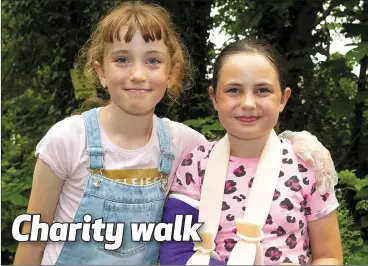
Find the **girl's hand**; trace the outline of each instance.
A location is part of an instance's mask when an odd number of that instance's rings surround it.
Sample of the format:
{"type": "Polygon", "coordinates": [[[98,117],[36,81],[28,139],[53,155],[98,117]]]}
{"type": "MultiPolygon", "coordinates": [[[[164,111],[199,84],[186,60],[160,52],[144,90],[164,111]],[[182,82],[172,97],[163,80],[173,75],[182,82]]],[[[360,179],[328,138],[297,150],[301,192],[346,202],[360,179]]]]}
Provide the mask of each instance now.
{"type": "Polygon", "coordinates": [[[299,157],[306,162],[306,164],[314,170],[316,178],[316,187],[320,194],[323,195],[334,190],[334,186],[336,185],[338,180],[333,161],[331,157],[330,152],[319,142],[315,136],[306,131],[299,132],[285,131],[278,136],[282,138],[289,140],[292,144],[294,150],[299,157]]]}

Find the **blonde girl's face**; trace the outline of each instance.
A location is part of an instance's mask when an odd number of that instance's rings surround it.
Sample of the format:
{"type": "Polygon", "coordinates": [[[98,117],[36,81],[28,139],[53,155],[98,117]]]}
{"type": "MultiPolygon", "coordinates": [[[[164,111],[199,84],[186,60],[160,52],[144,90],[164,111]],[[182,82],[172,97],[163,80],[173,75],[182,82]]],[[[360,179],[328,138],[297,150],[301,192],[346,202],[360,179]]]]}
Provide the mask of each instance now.
{"type": "Polygon", "coordinates": [[[112,103],[118,106],[127,113],[133,115],[144,115],[152,113],[156,105],[160,102],[164,95],[167,88],[171,86],[170,71],[170,59],[168,49],[164,43],[164,39],[146,42],[142,37],[141,32],[137,29],[132,39],[129,43],[125,42],[123,37],[128,29],[123,27],[120,32],[121,41],[116,40],[112,43],[107,44],[105,50],[103,65],[97,63],[95,67],[97,71],[101,82],[108,90],[110,94],[112,103]]]}
{"type": "Polygon", "coordinates": [[[208,88],[215,108],[218,112],[219,120],[228,133],[239,139],[256,139],[268,134],[276,124],[278,120],[279,114],[284,108],[291,93],[290,89],[286,88],[282,94],[276,70],[270,62],[262,55],[254,53],[243,53],[232,54],[226,58],[219,73],[217,88],[215,94],[212,87],[208,88]]]}

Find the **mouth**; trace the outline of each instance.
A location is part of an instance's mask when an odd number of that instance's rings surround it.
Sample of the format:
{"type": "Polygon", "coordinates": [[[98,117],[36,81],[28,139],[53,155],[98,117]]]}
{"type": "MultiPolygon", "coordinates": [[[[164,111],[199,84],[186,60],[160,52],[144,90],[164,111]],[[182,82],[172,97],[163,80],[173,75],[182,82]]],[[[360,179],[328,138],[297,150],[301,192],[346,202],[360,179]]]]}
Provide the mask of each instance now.
{"type": "Polygon", "coordinates": [[[234,117],[238,120],[242,122],[249,123],[251,123],[256,121],[261,117],[255,116],[236,116],[238,117],[234,117]]]}
{"type": "Polygon", "coordinates": [[[147,93],[152,91],[152,89],[140,88],[124,88],[124,91],[126,91],[130,93],[138,94],[142,94],[147,93]]]}

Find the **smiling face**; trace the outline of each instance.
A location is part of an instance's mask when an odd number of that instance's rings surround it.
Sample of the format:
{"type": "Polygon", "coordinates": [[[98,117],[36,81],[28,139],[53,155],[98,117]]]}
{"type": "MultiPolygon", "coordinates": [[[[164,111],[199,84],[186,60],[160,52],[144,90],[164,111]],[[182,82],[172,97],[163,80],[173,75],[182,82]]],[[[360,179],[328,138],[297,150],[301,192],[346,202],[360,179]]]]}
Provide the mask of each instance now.
{"type": "Polygon", "coordinates": [[[286,88],[282,94],[280,86],[278,74],[274,66],[268,61],[266,57],[258,53],[252,53],[240,52],[227,56],[220,69],[217,83],[216,92],[210,87],[209,92],[215,108],[218,112],[219,120],[229,134],[239,139],[257,139],[269,134],[272,129],[277,123],[279,114],[284,108],[292,90],[286,88]]]}
{"type": "MultiPolygon", "coordinates": [[[[167,87],[170,86],[170,69],[171,69],[169,52],[163,40],[164,39],[146,42],[143,38],[141,32],[137,29],[131,41],[130,42],[115,40],[111,43],[106,44],[103,65],[96,63],[95,67],[101,81],[107,88],[111,97],[111,103],[117,105],[125,112],[132,115],[144,115],[152,113],[156,105],[160,102],[164,95],[167,87]]],[[[127,29],[123,27],[120,32],[120,36],[125,36],[127,29]]]]}

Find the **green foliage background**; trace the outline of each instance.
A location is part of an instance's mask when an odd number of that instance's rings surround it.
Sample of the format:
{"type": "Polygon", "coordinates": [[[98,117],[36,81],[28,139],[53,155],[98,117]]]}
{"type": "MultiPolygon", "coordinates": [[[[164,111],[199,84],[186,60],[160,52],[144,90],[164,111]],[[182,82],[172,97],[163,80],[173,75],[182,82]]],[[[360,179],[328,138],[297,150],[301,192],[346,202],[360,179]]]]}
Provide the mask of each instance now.
{"type": "MultiPolygon", "coordinates": [[[[339,216],[345,264],[368,264],[367,242],[368,238],[368,107],[367,71],[368,45],[368,1],[350,0],[281,0],[277,1],[255,0],[205,0],[149,1],[145,2],[157,2],[172,11],[177,25],[198,69],[195,87],[183,95],[179,105],[165,101],[158,106],[157,114],[183,122],[201,132],[209,139],[217,139],[224,133],[206,93],[211,74],[211,62],[218,52],[208,40],[210,29],[220,27],[230,37],[227,42],[248,36],[264,38],[276,47],[287,59],[288,83],[294,93],[281,119],[281,129],[310,131],[329,149],[335,162],[339,177],[337,191],[340,202],[339,216]],[[342,38],[352,38],[351,50],[345,55],[338,53],[330,54],[329,50],[334,32],[342,38]],[[351,73],[354,66],[359,66],[359,75],[351,73]],[[315,60],[318,54],[327,57],[324,61],[315,60]],[[216,8],[217,14],[210,16],[211,8],[216,8]]],[[[32,183],[32,175],[35,161],[34,152],[36,145],[51,125],[69,115],[81,106],[83,100],[75,98],[70,73],[79,50],[88,38],[92,25],[110,9],[123,1],[97,0],[14,0],[3,0],[2,5],[2,110],[1,170],[2,194],[2,264],[10,264],[17,244],[11,236],[12,222],[17,215],[25,212],[32,183]]],[[[97,95],[105,99],[107,95],[97,88],[97,95]]]]}

